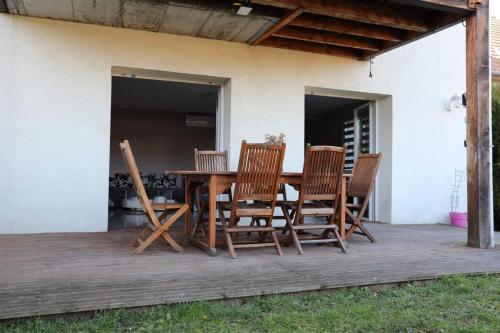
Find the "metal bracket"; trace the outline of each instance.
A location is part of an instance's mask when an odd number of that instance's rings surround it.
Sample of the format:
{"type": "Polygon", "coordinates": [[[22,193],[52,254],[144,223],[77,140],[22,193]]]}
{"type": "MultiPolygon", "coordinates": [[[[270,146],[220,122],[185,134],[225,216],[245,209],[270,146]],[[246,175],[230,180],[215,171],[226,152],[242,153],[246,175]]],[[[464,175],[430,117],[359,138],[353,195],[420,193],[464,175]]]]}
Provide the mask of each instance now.
{"type": "Polygon", "coordinates": [[[469,7],[474,8],[476,8],[482,4],[482,0],[469,0],[469,7]]]}

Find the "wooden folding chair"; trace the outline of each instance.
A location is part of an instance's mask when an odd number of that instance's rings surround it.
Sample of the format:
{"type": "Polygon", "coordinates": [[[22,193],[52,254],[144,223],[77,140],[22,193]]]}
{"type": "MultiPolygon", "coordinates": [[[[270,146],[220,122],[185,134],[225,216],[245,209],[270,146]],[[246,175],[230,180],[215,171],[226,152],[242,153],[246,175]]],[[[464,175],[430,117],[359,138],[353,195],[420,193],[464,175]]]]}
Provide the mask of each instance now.
{"type": "MultiPolygon", "coordinates": [[[[276,209],[280,209],[280,208],[282,204],[283,203],[287,202],[287,195],[286,191],[285,184],[279,184],[277,195],[276,205],[276,209]],[[277,197],[281,195],[281,200],[277,197]]],[[[257,225],[261,225],[261,220],[258,218],[254,218],[256,219],[252,219],[250,225],[252,226],[257,225]]],[[[282,215],[277,215],[275,209],[275,213],[273,217],[273,220],[286,220],[284,216],[282,215]]],[[[294,211],[292,210],[290,214],[293,218],[294,211]]],[[[283,227],[283,234],[286,231],[283,227]]]]}
{"type": "MultiPolygon", "coordinates": [[[[217,171],[229,171],[229,164],[227,151],[200,151],[194,148],[195,171],[206,171],[210,172],[217,171]]],[[[196,197],[198,208],[199,208],[198,217],[195,223],[195,226],[192,232],[192,236],[195,237],[199,231],[201,233],[203,238],[206,239],[208,218],[203,215],[207,210],[209,205],[208,201],[201,199],[202,195],[208,194],[208,187],[204,184],[196,188],[196,197]]],[[[231,189],[228,189],[223,193],[228,196],[228,201],[232,201],[232,196],[231,189]]]]}
{"type": "Polygon", "coordinates": [[[355,163],[352,176],[349,181],[347,189],[347,198],[356,199],[357,203],[346,203],[346,223],[351,224],[350,228],[346,231],[346,236],[348,240],[354,233],[366,236],[371,242],[375,242],[375,239],[363,224],[362,219],[368,207],[368,204],[370,199],[381,160],[381,153],[376,154],[360,154],[355,163]]]}
{"type": "Polygon", "coordinates": [[[190,207],[186,204],[171,203],[159,204],[155,204],[151,203],[148,197],[143,184],[128,140],[124,140],[120,145],[123,157],[128,170],[131,176],[135,190],[136,190],[138,199],[149,221],[147,227],[142,230],[134,239],[130,245],[135,246],[134,254],[139,254],[154,242],[158,237],[162,237],[176,252],[180,252],[184,250],[168,233],[170,226],[182,216],[190,207]],[[159,216],[157,216],[155,210],[161,210],[164,212],[159,216]],[[175,213],[166,220],[162,223],[172,211],[175,213]]]}
{"type": "Polygon", "coordinates": [[[340,147],[326,146],[311,146],[307,144],[302,179],[297,202],[288,202],[282,205],[282,210],[287,222],[287,227],[289,234],[286,242],[287,246],[292,240],[295,245],[299,254],[304,254],[301,243],[327,243],[334,242],[338,244],[342,251],[346,252],[345,246],[338,232],[335,218],[338,214],[341,202],[340,198],[341,184],[345,160],[345,149],[340,147]],[[305,216],[325,217],[326,223],[319,223],[315,219],[315,223],[304,223],[305,216]],[[321,234],[305,232],[308,230],[322,230],[321,234]],[[295,211],[293,222],[288,212],[291,209],[295,211]],[[330,233],[334,233],[334,237],[330,238],[330,233]]]}
{"type": "Polygon", "coordinates": [[[275,247],[278,255],[283,255],[275,230],[272,226],[273,217],[285,150],[285,145],[249,144],[243,141],[241,148],[234,195],[232,203],[218,203],[218,210],[230,255],[236,259],[235,248],[275,247]],[[249,217],[253,219],[263,219],[267,222],[265,226],[237,226],[238,220],[242,217],[249,217]],[[258,233],[260,237],[257,242],[249,239],[245,242],[235,242],[232,236],[240,233],[258,233]],[[227,209],[231,210],[230,216],[227,220],[223,212],[227,209]],[[271,234],[272,242],[266,242],[268,234],[271,234]]]}

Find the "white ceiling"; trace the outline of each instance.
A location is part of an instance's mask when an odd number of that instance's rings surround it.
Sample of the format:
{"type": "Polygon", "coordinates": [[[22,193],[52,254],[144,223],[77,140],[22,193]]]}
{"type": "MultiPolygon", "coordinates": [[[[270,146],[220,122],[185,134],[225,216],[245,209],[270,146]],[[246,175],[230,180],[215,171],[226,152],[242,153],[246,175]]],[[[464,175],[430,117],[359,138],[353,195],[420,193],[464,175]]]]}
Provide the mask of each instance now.
{"type": "Polygon", "coordinates": [[[355,108],[368,101],[365,100],[342,98],[328,96],[312,95],[306,94],[305,103],[306,117],[313,117],[327,113],[334,112],[346,112],[350,113],[355,108]]]}
{"type": "Polygon", "coordinates": [[[112,86],[112,108],[114,114],[123,113],[121,114],[137,111],[150,111],[147,113],[178,112],[198,114],[215,114],[217,105],[219,86],[155,80],[135,79],[123,77],[113,77],[112,86]]]}

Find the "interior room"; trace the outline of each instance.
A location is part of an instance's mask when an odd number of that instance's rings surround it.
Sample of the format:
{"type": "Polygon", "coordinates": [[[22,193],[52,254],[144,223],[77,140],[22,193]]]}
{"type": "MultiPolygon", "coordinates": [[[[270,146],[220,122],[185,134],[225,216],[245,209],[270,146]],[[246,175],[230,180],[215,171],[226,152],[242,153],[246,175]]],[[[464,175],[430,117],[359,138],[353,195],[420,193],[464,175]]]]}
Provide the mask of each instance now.
{"type": "Polygon", "coordinates": [[[138,201],[120,151],[119,142],[125,139],[129,140],[132,149],[148,195],[155,203],[164,203],[173,200],[182,201],[183,197],[182,179],[165,175],[164,170],[194,169],[194,148],[201,150],[214,150],[216,145],[216,123],[219,87],[215,85],[189,83],[113,76],[112,82],[110,157],[109,182],[109,229],[124,227],[140,227],[146,222],[138,201]]]}
{"type": "Polygon", "coordinates": [[[352,170],[355,156],[360,153],[366,153],[370,152],[370,108],[371,102],[366,100],[317,95],[310,94],[306,94],[305,99],[305,144],[320,145],[347,146],[347,152],[345,169],[347,173],[352,170]]]}

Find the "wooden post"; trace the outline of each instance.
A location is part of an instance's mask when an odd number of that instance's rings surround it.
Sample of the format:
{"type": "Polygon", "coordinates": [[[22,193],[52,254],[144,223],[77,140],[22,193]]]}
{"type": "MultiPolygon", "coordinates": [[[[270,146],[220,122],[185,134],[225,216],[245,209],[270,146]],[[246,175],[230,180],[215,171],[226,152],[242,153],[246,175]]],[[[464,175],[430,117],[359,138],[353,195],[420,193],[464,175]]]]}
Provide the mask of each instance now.
{"type": "Polygon", "coordinates": [[[468,245],[472,247],[485,248],[494,248],[493,213],[492,156],[491,121],[491,94],[489,44],[489,0],[482,0],[477,6],[476,12],[467,18],[466,39],[467,87],[467,170],[468,224],[468,245]]]}

